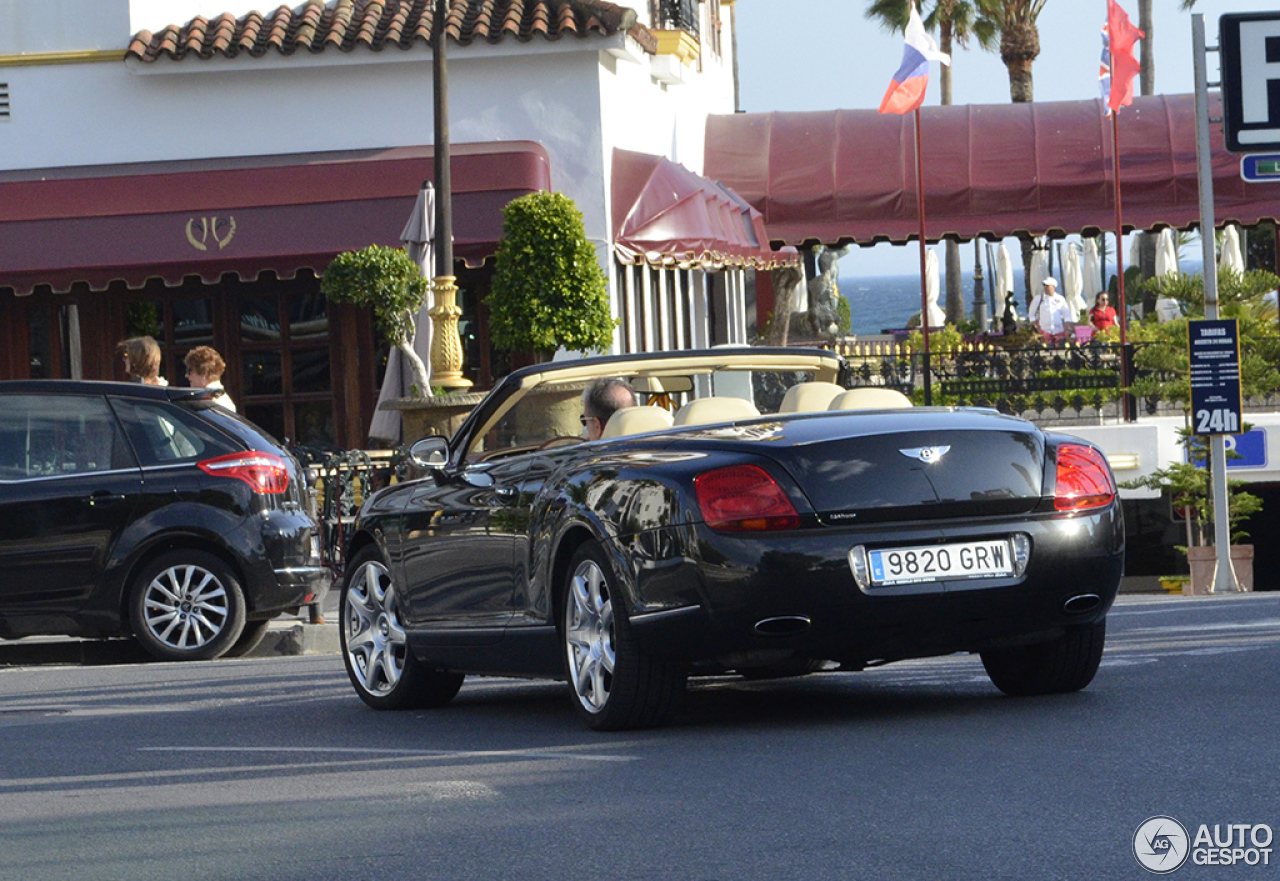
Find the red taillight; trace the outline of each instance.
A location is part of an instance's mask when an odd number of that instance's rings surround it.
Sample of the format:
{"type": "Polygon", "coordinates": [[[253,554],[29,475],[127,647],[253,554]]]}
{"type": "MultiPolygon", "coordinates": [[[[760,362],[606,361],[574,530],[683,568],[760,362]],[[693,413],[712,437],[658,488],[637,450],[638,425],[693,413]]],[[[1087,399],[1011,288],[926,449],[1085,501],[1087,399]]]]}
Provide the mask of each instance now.
{"type": "Polygon", "coordinates": [[[1075,444],[1064,444],[1057,449],[1055,508],[1060,511],[1076,511],[1105,506],[1112,502],[1116,494],[1116,486],[1103,454],[1094,448],[1075,444]]]}
{"type": "Polygon", "coordinates": [[[790,500],[774,479],[762,468],[752,465],[741,465],[717,469],[698,476],[693,483],[702,515],[708,526],[721,531],[765,531],[795,529],[800,525],[800,518],[790,500]]]}
{"type": "Polygon", "coordinates": [[[257,494],[278,494],[286,492],[289,484],[289,473],[284,461],[277,456],[267,453],[254,451],[227,455],[199,462],[198,467],[209,475],[234,478],[244,481],[252,487],[257,494]]]}

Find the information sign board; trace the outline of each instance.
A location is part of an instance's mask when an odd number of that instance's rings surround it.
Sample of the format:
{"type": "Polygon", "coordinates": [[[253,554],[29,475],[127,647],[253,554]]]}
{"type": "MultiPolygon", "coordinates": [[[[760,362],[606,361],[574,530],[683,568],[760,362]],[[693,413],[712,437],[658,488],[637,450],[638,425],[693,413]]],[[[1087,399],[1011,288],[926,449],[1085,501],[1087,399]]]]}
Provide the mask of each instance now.
{"type": "Polygon", "coordinates": [[[1238,434],[1242,432],[1242,405],[1238,328],[1236,319],[1213,319],[1188,321],[1192,418],[1192,432],[1197,435],[1238,434]]]}

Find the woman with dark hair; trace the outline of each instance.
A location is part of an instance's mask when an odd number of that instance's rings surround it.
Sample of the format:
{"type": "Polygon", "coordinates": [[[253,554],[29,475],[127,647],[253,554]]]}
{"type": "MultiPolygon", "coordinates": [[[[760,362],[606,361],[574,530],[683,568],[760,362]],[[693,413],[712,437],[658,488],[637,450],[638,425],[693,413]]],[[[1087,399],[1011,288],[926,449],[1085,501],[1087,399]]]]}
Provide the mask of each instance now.
{"type": "Polygon", "coordinates": [[[1089,311],[1089,319],[1093,326],[1101,331],[1117,324],[1117,314],[1114,308],[1109,305],[1109,296],[1106,291],[1102,291],[1097,294],[1093,308],[1089,311]]]}
{"type": "Polygon", "coordinates": [[[167,380],[159,376],[161,353],[158,343],[149,335],[126,339],[117,344],[116,351],[123,357],[126,372],[129,377],[129,381],[155,385],[168,386],[167,380]]]}

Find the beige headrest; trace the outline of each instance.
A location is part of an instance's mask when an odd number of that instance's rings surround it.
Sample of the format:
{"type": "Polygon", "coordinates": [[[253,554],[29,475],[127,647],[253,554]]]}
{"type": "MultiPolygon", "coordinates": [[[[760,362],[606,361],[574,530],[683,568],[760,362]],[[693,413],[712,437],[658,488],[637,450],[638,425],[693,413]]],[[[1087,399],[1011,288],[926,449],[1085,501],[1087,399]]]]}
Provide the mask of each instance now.
{"type": "Polygon", "coordinates": [[[653,406],[635,406],[617,410],[610,418],[601,435],[602,439],[662,430],[671,428],[673,423],[672,414],[667,410],[653,406]]]}
{"type": "Polygon", "coordinates": [[[818,412],[827,410],[832,400],[846,389],[835,383],[819,381],[797,383],[787,390],[779,408],[779,413],[818,412]]]}
{"type": "Polygon", "coordinates": [[[761,414],[753,403],[745,399],[736,397],[710,397],[694,400],[684,405],[675,413],[674,426],[715,424],[757,417],[761,414]]]}
{"type": "Polygon", "coordinates": [[[911,400],[901,392],[891,389],[876,387],[861,387],[844,392],[832,400],[828,410],[862,410],[907,408],[912,406],[911,400]]]}

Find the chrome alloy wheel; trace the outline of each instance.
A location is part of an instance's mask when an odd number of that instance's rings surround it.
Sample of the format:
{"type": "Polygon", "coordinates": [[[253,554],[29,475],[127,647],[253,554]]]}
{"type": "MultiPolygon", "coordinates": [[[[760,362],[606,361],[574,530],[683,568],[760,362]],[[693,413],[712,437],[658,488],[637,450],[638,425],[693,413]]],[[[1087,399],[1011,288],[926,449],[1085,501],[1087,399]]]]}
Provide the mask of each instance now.
{"type": "Polygon", "coordinates": [[[161,569],[146,586],[143,598],[143,611],[146,627],[159,643],[176,650],[191,650],[203,647],[225,631],[231,612],[227,589],[214,573],[199,565],[181,564],[161,569]]]}
{"type": "Polygon", "coordinates": [[[345,612],[342,623],[345,648],[353,675],[365,691],[375,695],[386,695],[393,691],[403,674],[407,650],[406,635],[399,618],[397,599],[388,570],[380,561],[370,561],[363,564],[350,581],[345,599],[345,612]]]}
{"type": "Polygon", "coordinates": [[[586,559],[578,566],[571,579],[565,605],[565,642],[573,688],[580,703],[590,713],[599,713],[604,709],[609,699],[616,661],[614,642],[614,618],[608,583],[603,572],[594,560],[586,559]]]}

